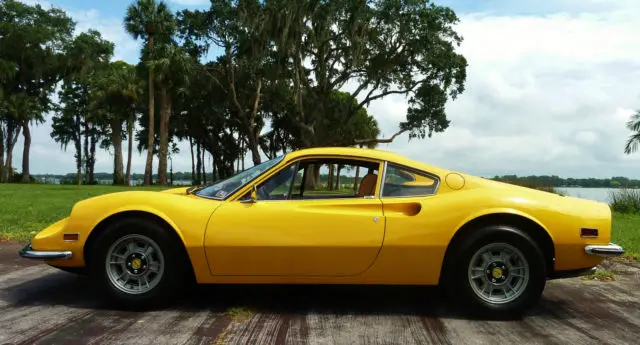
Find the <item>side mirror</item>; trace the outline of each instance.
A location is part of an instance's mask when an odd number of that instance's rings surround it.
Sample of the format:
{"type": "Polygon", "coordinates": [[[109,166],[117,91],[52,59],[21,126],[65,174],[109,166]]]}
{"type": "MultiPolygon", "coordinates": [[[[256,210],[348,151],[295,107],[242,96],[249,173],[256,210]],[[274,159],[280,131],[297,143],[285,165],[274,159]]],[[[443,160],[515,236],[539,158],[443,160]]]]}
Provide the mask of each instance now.
{"type": "Polygon", "coordinates": [[[256,203],[258,198],[257,193],[257,186],[254,184],[252,187],[251,194],[250,192],[250,197],[246,199],[243,199],[239,202],[244,203],[256,203]]]}

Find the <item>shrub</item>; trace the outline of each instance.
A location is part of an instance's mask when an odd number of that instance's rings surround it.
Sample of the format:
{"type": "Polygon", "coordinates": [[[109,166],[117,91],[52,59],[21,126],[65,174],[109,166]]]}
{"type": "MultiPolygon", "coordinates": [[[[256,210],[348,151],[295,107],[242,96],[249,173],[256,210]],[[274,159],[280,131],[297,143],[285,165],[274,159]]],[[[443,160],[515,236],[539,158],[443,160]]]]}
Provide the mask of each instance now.
{"type": "MultiPolygon", "coordinates": [[[[23,173],[15,173],[15,171],[12,177],[12,182],[15,183],[22,183],[22,179],[23,173]]],[[[39,183],[39,181],[35,179],[32,175],[29,175],[29,178],[30,182],[28,183],[39,183]]]]}
{"type": "Polygon", "coordinates": [[[625,213],[640,213],[640,190],[634,189],[618,189],[609,193],[610,207],[614,212],[625,213]]]}

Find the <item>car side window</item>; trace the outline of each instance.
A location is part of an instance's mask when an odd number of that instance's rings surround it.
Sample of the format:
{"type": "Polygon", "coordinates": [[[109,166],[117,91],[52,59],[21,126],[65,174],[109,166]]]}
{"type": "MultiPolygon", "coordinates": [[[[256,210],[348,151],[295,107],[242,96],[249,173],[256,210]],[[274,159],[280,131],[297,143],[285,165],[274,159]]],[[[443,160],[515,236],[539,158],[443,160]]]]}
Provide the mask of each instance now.
{"type": "Polygon", "coordinates": [[[437,186],[437,181],[434,177],[392,164],[388,164],[383,185],[382,197],[398,197],[421,196],[431,195],[435,193],[437,186]]]}
{"type": "Polygon", "coordinates": [[[349,158],[318,158],[299,161],[299,169],[296,175],[291,198],[299,200],[356,198],[373,197],[376,190],[378,175],[379,162],[349,158]]]}

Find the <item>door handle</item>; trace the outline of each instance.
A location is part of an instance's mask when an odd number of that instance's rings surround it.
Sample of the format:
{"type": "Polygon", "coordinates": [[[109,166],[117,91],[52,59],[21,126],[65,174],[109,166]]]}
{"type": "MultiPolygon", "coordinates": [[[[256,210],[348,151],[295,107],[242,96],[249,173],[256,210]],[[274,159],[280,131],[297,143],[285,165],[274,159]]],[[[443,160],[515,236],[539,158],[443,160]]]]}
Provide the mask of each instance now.
{"type": "Polygon", "coordinates": [[[399,203],[394,203],[384,204],[383,207],[386,215],[388,213],[396,213],[401,214],[407,216],[414,216],[420,213],[422,206],[419,202],[401,202],[399,203]]]}

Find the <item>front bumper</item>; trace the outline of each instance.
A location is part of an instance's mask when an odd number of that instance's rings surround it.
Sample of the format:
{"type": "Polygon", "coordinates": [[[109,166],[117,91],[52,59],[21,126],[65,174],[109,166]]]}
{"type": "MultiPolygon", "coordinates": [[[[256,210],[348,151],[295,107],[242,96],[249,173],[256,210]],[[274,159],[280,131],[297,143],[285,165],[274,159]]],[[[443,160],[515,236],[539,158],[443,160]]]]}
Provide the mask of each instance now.
{"type": "Polygon", "coordinates": [[[19,255],[24,258],[38,260],[54,260],[69,259],[73,256],[71,251],[37,251],[33,249],[30,243],[26,246],[20,250],[19,255]]]}
{"type": "Polygon", "coordinates": [[[624,254],[623,248],[618,245],[611,243],[607,245],[587,245],[584,250],[586,254],[590,255],[594,255],[606,257],[616,257],[624,254]]]}

